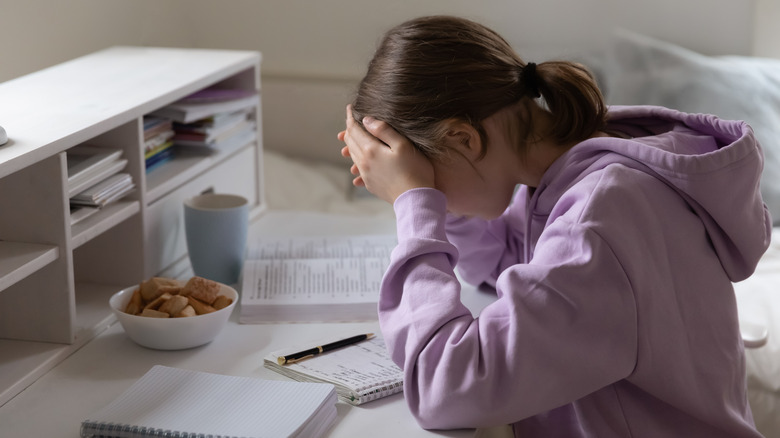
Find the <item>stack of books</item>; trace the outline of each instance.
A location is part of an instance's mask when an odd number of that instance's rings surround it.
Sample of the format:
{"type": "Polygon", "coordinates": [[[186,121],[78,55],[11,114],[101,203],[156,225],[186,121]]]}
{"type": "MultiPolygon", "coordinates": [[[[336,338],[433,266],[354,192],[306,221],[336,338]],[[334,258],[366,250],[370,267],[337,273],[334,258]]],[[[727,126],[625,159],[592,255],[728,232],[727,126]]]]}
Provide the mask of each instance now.
{"type": "Polygon", "coordinates": [[[130,193],[135,187],[130,174],[121,172],[127,164],[127,160],[122,157],[122,149],[85,145],[80,145],[66,150],[68,181],[68,195],[70,199],[71,215],[71,225],[97,212],[100,208],[118,200],[130,193]]]}
{"type": "Polygon", "coordinates": [[[234,112],[220,113],[188,124],[180,123],[174,123],[175,134],[173,138],[174,144],[186,147],[208,148],[213,149],[228,149],[241,146],[255,139],[256,123],[249,118],[249,112],[245,110],[241,110],[234,112]]]}
{"type": "Polygon", "coordinates": [[[150,117],[163,118],[171,121],[174,134],[172,138],[173,144],[178,148],[193,148],[208,152],[212,150],[230,150],[245,145],[257,138],[257,124],[252,115],[259,102],[258,94],[255,90],[234,89],[204,89],[172,104],[151,113],[150,117]]]}
{"type": "Polygon", "coordinates": [[[145,166],[147,172],[172,158],[173,154],[173,140],[174,134],[172,121],[169,119],[151,116],[145,116],[143,120],[144,126],[144,140],[145,166]]]}

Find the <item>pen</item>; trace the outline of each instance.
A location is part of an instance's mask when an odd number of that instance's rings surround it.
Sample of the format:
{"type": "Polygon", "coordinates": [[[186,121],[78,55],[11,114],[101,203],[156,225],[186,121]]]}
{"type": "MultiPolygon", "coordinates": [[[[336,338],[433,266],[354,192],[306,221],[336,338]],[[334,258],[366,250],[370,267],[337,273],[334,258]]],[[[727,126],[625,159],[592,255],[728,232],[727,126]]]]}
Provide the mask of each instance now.
{"type": "Polygon", "coordinates": [[[367,334],[363,334],[340,340],[295,353],[278,357],[277,361],[279,365],[283,365],[297,362],[319,354],[337,349],[346,346],[351,345],[364,340],[369,339],[375,335],[372,332],[367,334]]]}

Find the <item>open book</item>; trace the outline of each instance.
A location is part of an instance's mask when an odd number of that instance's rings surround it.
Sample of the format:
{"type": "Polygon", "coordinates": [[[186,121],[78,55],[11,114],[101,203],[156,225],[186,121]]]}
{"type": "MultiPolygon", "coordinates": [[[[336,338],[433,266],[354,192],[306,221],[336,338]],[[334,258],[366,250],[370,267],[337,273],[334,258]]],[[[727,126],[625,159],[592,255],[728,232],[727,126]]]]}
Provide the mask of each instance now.
{"type": "Polygon", "coordinates": [[[330,428],[337,415],[335,404],[337,399],[333,384],[290,382],[214,374],[156,365],[116,399],[96,412],[81,423],[81,437],[122,437],[193,436],[247,437],[319,437],[330,428]]]}
{"type": "Polygon", "coordinates": [[[241,307],[239,320],[243,323],[281,322],[334,322],[375,320],[377,316],[377,306],[381,281],[389,263],[389,256],[397,241],[395,235],[363,235],[356,236],[300,237],[266,237],[257,239],[249,243],[242,273],[241,307]]]}
{"type": "MultiPolygon", "coordinates": [[[[355,405],[361,404],[403,391],[403,372],[390,358],[381,335],[350,346],[317,355],[312,358],[285,365],[279,365],[277,359],[281,356],[312,347],[315,343],[300,345],[273,352],[264,358],[264,366],[297,381],[328,383],[335,385],[339,400],[355,405]]],[[[339,339],[336,337],[322,340],[316,346],[339,339]]]]}

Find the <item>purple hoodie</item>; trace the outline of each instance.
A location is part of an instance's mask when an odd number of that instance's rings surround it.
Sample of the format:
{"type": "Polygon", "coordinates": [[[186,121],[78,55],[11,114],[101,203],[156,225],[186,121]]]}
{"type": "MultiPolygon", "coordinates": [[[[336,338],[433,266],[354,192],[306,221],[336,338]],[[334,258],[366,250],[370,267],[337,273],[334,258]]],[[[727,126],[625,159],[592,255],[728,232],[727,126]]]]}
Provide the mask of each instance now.
{"type": "Polygon", "coordinates": [[[610,127],[632,138],[593,138],[575,146],[550,165],[535,192],[522,185],[504,215],[492,221],[447,217],[445,195],[434,189],[412,189],[395,201],[399,242],[383,283],[379,306],[380,325],[393,359],[405,371],[404,394],[411,411],[424,428],[468,428],[513,423],[516,437],[757,437],[746,395],[744,354],[731,282],[748,278],[770,241],[771,221],[758,190],[763,157],[750,127],[743,122],[719,120],[715,116],[687,114],[659,107],[612,107],[609,113],[610,127]],[[462,279],[474,285],[487,283],[495,287],[498,298],[475,319],[460,300],[460,284],[453,271],[456,264],[462,279]]]}

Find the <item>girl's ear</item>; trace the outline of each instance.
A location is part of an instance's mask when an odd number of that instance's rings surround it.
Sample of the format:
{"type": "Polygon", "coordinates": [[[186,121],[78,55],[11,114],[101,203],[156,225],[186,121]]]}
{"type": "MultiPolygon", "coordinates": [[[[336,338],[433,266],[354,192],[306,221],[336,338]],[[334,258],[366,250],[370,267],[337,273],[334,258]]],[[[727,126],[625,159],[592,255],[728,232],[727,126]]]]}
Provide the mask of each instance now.
{"type": "Polygon", "coordinates": [[[445,136],[445,141],[448,147],[458,152],[462,155],[473,161],[477,160],[480,156],[483,148],[482,140],[478,132],[474,127],[467,123],[462,121],[449,122],[445,136]]]}

